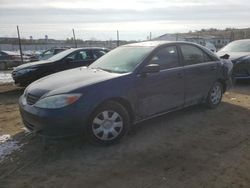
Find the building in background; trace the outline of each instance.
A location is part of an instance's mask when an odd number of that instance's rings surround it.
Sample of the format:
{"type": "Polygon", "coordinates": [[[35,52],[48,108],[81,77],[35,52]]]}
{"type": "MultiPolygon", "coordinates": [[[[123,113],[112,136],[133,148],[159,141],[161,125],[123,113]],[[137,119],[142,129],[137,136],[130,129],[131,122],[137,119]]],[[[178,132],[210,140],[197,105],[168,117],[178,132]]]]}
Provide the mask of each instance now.
{"type": "Polygon", "coordinates": [[[164,34],[154,39],[154,40],[158,40],[175,41],[186,41],[195,43],[199,44],[208,48],[212,51],[216,51],[221,48],[227,44],[231,41],[231,39],[227,37],[222,37],[208,36],[210,35],[205,36],[201,36],[185,34],[164,34]]]}

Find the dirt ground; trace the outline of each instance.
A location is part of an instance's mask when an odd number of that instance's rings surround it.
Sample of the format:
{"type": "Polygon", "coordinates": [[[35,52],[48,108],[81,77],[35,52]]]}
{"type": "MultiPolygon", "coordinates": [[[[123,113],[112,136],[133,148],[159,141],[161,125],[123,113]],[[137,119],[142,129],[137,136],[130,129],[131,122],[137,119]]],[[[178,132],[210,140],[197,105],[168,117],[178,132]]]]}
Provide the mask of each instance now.
{"type": "Polygon", "coordinates": [[[118,144],[108,147],[98,147],[87,144],[82,137],[50,141],[44,143],[42,139],[31,134],[25,134],[18,110],[17,102],[24,89],[9,85],[0,85],[0,135],[10,134],[17,140],[24,144],[20,151],[16,151],[5,159],[0,165],[0,187],[26,187],[83,187],[90,188],[94,187],[107,188],[111,187],[120,188],[194,188],[213,188],[250,187],[250,83],[239,83],[224,95],[222,104],[216,110],[210,110],[200,105],[192,107],[149,120],[138,125],[136,133],[127,136],[118,144]]]}

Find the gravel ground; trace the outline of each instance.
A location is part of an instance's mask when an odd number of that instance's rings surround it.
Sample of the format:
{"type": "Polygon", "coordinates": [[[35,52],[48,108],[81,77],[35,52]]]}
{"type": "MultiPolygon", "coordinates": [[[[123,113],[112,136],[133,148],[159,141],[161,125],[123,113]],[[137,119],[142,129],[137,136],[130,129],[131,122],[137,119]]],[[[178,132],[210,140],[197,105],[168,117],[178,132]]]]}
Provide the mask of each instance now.
{"type": "Polygon", "coordinates": [[[22,93],[24,89],[9,85],[0,85],[0,135],[11,135],[12,139],[23,145],[20,150],[15,151],[0,163],[0,187],[72,187],[95,187],[106,188],[113,187],[126,188],[130,187],[137,188],[167,188],[199,188],[203,187],[210,188],[250,187],[250,83],[240,83],[224,95],[222,104],[216,110],[209,110],[200,105],[188,108],[146,121],[138,125],[136,133],[128,135],[118,144],[108,147],[98,147],[89,145],[80,137],[45,142],[42,138],[24,132],[17,105],[18,98],[22,93]]]}

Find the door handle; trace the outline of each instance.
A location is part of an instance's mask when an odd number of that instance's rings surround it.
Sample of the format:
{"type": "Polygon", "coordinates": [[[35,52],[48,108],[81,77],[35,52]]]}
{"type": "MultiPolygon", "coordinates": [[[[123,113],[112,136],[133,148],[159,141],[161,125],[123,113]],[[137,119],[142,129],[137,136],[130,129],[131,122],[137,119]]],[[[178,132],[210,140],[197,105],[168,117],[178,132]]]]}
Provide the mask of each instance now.
{"type": "Polygon", "coordinates": [[[177,73],[177,77],[179,78],[183,78],[183,73],[177,73]]]}
{"type": "Polygon", "coordinates": [[[217,66],[212,66],[211,65],[210,70],[212,70],[212,71],[217,69],[217,66]]]}

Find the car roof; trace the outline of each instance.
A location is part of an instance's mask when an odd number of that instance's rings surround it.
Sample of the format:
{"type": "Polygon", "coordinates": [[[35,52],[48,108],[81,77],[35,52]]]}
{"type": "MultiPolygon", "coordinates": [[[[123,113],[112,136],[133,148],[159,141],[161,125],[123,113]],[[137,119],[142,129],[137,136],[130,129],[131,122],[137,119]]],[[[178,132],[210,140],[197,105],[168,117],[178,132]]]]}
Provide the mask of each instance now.
{"type": "Polygon", "coordinates": [[[125,45],[123,46],[132,47],[136,46],[141,47],[154,47],[164,44],[171,43],[171,41],[145,41],[147,42],[142,42],[134,43],[125,45]]]}
{"type": "Polygon", "coordinates": [[[145,42],[134,43],[125,45],[123,46],[128,47],[155,47],[167,44],[184,44],[182,43],[186,44],[190,44],[197,45],[197,44],[191,42],[181,41],[147,41],[145,42]]]}
{"type": "Polygon", "coordinates": [[[21,55],[19,53],[15,52],[2,50],[1,52],[5,53],[9,55],[21,55]]]}
{"type": "Polygon", "coordinates": [[[73,48],[65,49],[65,53],[66,51],[70,52],[74,52],[80,50],[84,50],[87,49],[85,50],[98,49],[105,50],[109,51],[109,49],[105,48],[103,48],[99,47],[101,48],[97,47],[85,47],[81,48],[73,48]]]}
{"type": "MultiPolygon", "coordinates": [[[[60,47],[56,48],[52,48],[48,50],[62,50],[60,49],[65,50],[69,50],[70,49],[75,50],[90,49],[97,49],[110,50],[108,48],[100,47],[80,47],[76,48],[70,47],[60,47]]],[[[46,51],[48,51],[47,49],[46,51]]]]}
{"type": "Polygon", "coordinates": [[[235,40],[231,42],[239,41],[243,41],[250,42],[250,39],[241,39],[239,40],[235,40]]]}
{"type": "Polygon", "coordinates": [[[108,48],[100,47],[79,47],[77,48],[68,48],[71,49],[77,50],[88,49],[97,49],[110,50],[108,48]]]}

